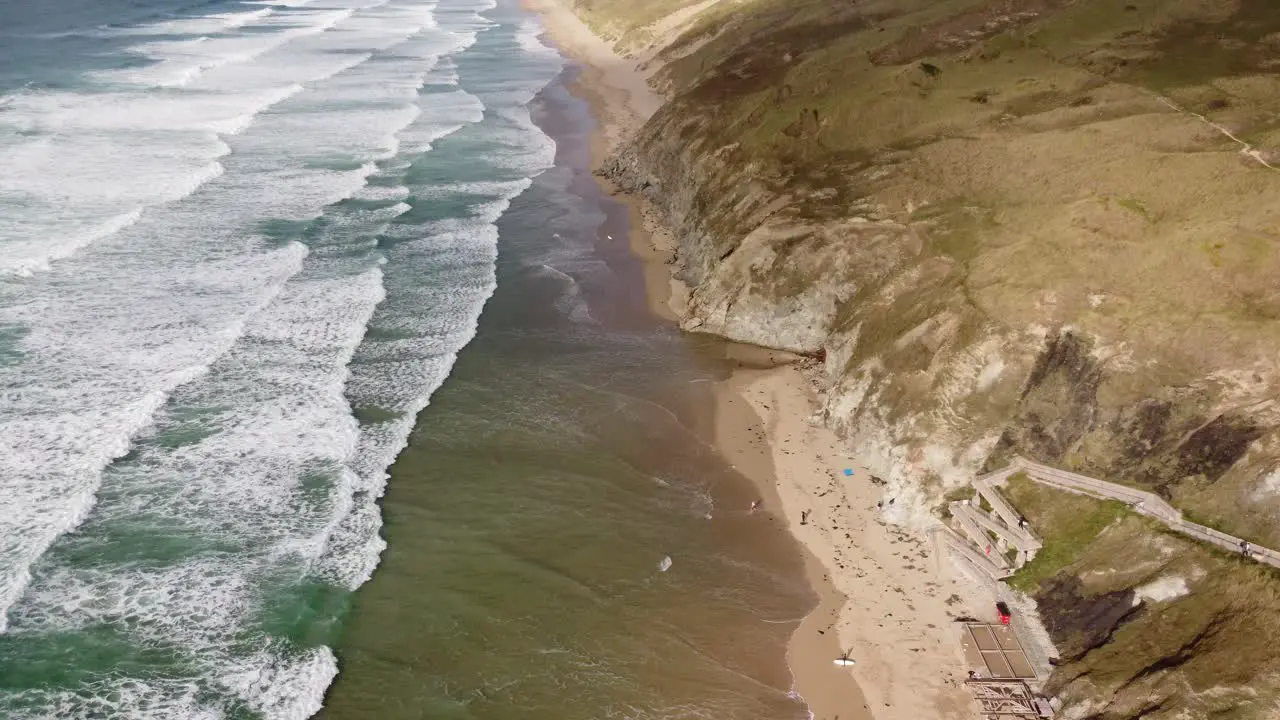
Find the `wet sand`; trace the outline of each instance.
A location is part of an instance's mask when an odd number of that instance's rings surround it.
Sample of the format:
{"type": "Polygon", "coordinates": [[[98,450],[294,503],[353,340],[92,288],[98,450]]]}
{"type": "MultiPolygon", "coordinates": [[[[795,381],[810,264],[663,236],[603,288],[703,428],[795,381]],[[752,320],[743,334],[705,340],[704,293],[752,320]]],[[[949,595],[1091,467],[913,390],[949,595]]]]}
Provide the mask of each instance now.
{"type": "Polygon", "coordinates": [[[784,647],[813,600],[795,545],[778,518],[748,510],[758,491],[709,441],[715,421],[712,387],[728,373],[718,339],[685,335],[651,312],[644,271],[626,241],[632,221],[628,209],[604,194],[591,175],[587,136],[593,124],[587,106],[564,89],[578,74],[572,67],[533,103],[533,119],[557,141],[556,167],[541,175],[500,221],[499,287],[485,308],[479,331],[421,417],[408,446],[393,466],[383,506],[387,547],[373,579],[356,593],[337,650],[341,671],[326,699],[323,718],[522,718],[677,717],[746,720],[806,717],[806,707],[792,695],[784,647]],[[674,561],[665,573],[657,567],[665,555],[674,561]]]}
{"type": "MultiPolygon", "coordinates": [[[[757,348],[720,345],[725,356],[738,368],[713,388],[715,403],[712,437],[721,454],[760,488],[763,511],[775,517],[803,545],[805,571],[820,601],[791,637],[786,653],[796,688],[817,718],[872,718],[894,720],[973,717],[974,706],[962,683],[967,669],[954,619],[986,606],[983,593],[965,580],[931,542],[896,529],[882,520],[876,503],[885,502],[866,465],[881,466],[885,459],[865,463],[849,456],[841,442],[812,418],[818,407],[817,392],[799,358],[757,348]],[[858,663],[850,669],[833,663],[846,652],[858,663]]],[[[589,102],[601,126],[590,144],[597,165],[660,107],[662,99],[644,82],[653,64],[620,58],[557,0],[526,0],[525,5],[542,16],[549,39],[586,68],[571,90],[589,102]]],[[[688,290],[672,276],[673,238],[639,197],[615,193],[632,215],[631,248],[643,262],[651,308],[665,318],[680,319],[688,290]]]]}

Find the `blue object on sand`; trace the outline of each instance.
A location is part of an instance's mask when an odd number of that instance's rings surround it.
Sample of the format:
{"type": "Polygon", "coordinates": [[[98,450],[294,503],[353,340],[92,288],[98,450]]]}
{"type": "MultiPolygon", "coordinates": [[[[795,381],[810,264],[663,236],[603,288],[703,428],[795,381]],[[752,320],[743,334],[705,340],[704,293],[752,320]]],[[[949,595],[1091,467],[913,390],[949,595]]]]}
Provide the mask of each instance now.
{"type": "Polygon", "coordinates": [[[854,473],[853,469],[849,468],[845,468],[843,472],[845,476],[852,476],[854,473]]]}

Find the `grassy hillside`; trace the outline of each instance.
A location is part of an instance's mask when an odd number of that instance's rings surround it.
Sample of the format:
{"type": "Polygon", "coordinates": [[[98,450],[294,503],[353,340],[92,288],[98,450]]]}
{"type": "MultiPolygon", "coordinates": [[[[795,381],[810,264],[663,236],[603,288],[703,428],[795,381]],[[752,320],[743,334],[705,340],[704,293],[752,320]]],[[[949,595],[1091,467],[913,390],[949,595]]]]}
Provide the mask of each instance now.
{"type": "Polygon", "coordinates": [[[1274,347],[1280,338],[1280,266],[1274,249],[1280,229],[1280,176],[1238,154],[1239,146],[1203,121],[1168,107],[1155,93],[1261,144],[1275,137],[1280,117],[1280,80],[1266,72],[1270,55],[1258,49],[1259,39],[1276,32],[1273,50],[1280,51],[1280,14],[1268,0],[1244,0],[1232,14],[1230,2],[1092,0],[1079,2],[792,1],[736,3],[729,21],[711,17],[682,42],[715,38],[670,65],[664,76],[683,92],[668,113],[709,147],[733,147],[731,165],[749,169],[768,185],[809,197],[787,211],[814,218],[865,214],[871,207],[919,230],[925,253],[946,257],[945,280],[966,293],[976,311],[1010,325],[1069,322],[1100,337],[1123,338],[1128,353],[1165,352],[1170,378],[1198,375],[1274,347]]]}
{"type": "MultiPolygon", "coordinates": [[[[720,0],[643,3],[579,0],[582,13],[627,49],[649,46],[661,17],[697,8],[697,19],[657,54],[665,64],[654,80],[672,99],[607,169],[622,186],[645,193],[666,213],[680,238],[679,271],[693,289],[685,327],[815,355],[826,363],[826,419],[863,455],[895,458],[885,471],[899,498],[927,508],[980,467],[999,468],[1013,453],[1156,491],[1199,521],[1280,548],[1280,171],[1280,5],[1271,0],[720,0]]],[[[1280,609],[1273,575],[1159,532],[1116,508],[1080,508],[1019,582],[1034,592],[1072,653],[1053,680],[1088,718],[1273,717],[1280,655],[1268,614],[1280,609]],[[1192,593],[1183,600],[1134,602],[1136,589],[1163,575],[1183,577],[1192,593]],[[1245,590],[1222,600],[1206,597],[1236,586],[1245,590]],[[1107,631],[1075,633],[1084,620],[1107,631]]]]}
{"type": "Polygon", "coordinates": [[[1012,579],[1012,584],[1033,594],[1061,655],[1060,669],[1052,676],[1049,690],[1082,707],[1087,716],[1099,718],[1274,718],[1280,711],[1280,650],[1280,574],[1271,569],[1165,531],[1157,524],[1106,503],[1053,490],[1016,477],[1009,484],[1009,499],[1047,539],[1043,552],[1012,579]]]}
{"type": "MultiPolygon", "coordinates": [[[[1006,374],[948,411],[968,421],[950,429],[958,442],[972,442],[1013,418],[1001,447],[1157,489],[1207,519],[1280,544],[1276,498],[1265,517],[1239,517],[1238,504],[1256,494],[1259,471],[1280,462],[1279,414],[1266,401],[1280,386],[1280,173],[1267,166],[1280,137],[1280,10],[1265,0],[721,0],[662,54],[670,61],[658,77],[674,98],[640,138],[645,171],[665,182],[664,194],[688,197],[674,213],[690,226],[685,269],[708,309],[729,294],[787,301],[821,327],[793,344],[837,359],[832,387],[869,380],[898,417],[926,412],[938,402],[938,359],[1000,334],[1006,374]],[[767,266],[728,268],[735,252],[761,228],[769,229],[767,266]],[[1041,379],[1057,386],[1026,392],[1036,357],[1060,340],[1041,379]],[[1213,448],[1183,447],[1187,437],[1207,427],[1213,448]],[[803,298],[824,277],[831,297],[803,298]],[[1248,451],[1253,456],[1245,476],[1230,473],[1248,451]]],[[[627,5],[596,0],[583,5],[609,17],[623,42],[642,35],[655,14],[687,2],[627,5]]]]}

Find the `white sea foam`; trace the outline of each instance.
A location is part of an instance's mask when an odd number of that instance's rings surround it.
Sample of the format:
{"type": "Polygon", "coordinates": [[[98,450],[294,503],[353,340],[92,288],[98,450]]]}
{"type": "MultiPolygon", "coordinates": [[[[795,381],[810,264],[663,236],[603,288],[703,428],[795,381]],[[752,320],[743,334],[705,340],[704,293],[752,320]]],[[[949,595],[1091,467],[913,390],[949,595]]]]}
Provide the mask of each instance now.
{"type": "Polygon", "coordinates": [[[455,132],[465,126],[482,120],[485,107],[477,97],[463,90],[455,90],[449,92],[433,93],[423,96],[419,102],[429,116],[430,122],[416,123],[400,136],[401,145],[406,153],[422,153],[431,149],[432,143],[455,132]]]}
{"type": "MultiPolygon", "coordinates": [[[[428,3],[326,1],[325,8],[290,10],[284,2],[207,21],[223,28],[192,26],[211,39],[145,42],[136,47],[158,64],[96,79],[131,83],[130,89],[20,97],[21,112],[7,108],[0,123],[26,123],[18,140],[0,136],[0,150],[24,162],[20,172],[0,168],[1,203],[18,197],[0,230],[0,256],[27,246],[0,286],[0,328],[19,330],[15,361],[0,365],[0,478],[0,568],[0,603],[11,637],[36,643],[46,634],[109,627],[137,645],[172,652],[194,670],[192,677],[94,676],[81,689],[25,691],[17,700],[52,717],[223,717],[231,706],[275,718],[309,718],[338,669],[328,648],[301,649],[260,626],[280,591],[316,578],[352,590],[370,576],[383,545],[376,501],[416,419],[475,333],[482,308],[494,289],[498,218],[554,155],[554,146],[518,107],[555,73],[551,61],[504,55],[512,80],[475,78],[475,88],[419,93],[460,81],[457,64],[436,59],[462,51],[498,25],[478,15],[493,3],[443,0],[433,20],[428,3]],[[415,184],[409,166],[451,134],[466,149],[468,181],[415,184]],[[393,419],[359,425],[348,403],[395,413],[393,419]],[[405,220],[438,206],[468,211],[435,222],[405,220]],[[86,564],[84,548],[117,550],[86,564]],[[321,31],[319,18],[347,12],[321,31]]],[[[520,53],[515,27],[506,26],[487,52],[520,53]]]]}
{"type": "Polygon", "coordinates": [[[266,257],[247,258],[253,265],[213,263],[199,267],[200,278],[180,274],[149,280],[126,274],[132,285],[121,293],[74,294],[60,298],[37,295],[31,302],[0,310],[0,324],[29,328],[22,347],[27,356],[42,359],[38,371],[25,364],[0,367],[0,386],[4,391],[6,413],[0,417],[0,457],[7,488],[0,501],[0,609],[9,609],[30,580],[30,566],[60,534],[78,526],[92,507],[104,467],[128,451],[132,437],[148,425],[174,389],[208,371],[208,360],[227,351],[240,336],[241,318],[268,303],[286,277],[299,269],[304,249],[293,244],[266,257]],[[208,296],[183,298],[180,305],[154,302],[185,284],[245,288],[242,304],[208,296]],[[164,323],[134,325],[131,316],[164,323]]]}
{"type": "Polygon", "coordinates": [[[533,55],[558,55],[557,51],[542,42],[540,38],[543,33],[542,25],[534,18],[526,18],[521,24],[515,37],[522,50],[533,55]]]}
{"type": "Polygon", "coordinates": [[[532,121],[527,107],[522,104],[503,112],[519,130],[501,134],[498,139],[503,145],[503,153],[495,160],[496,164],[508,170],[523,173],[534,174],[548,167],[555,161],[556,144],[553,139],[540,131],[532,121]],[[522,141],[521,137],[528,138],[522,141]]]}
{"type": "MultiPolygon", "coordinates": [[[[429,72],[424,80],[424,85],[431,85],[454,86],[458,85],[460,78],[456,65],[451,58],[445,57],[429,72]]],[[[474,40],[474,33],[469,36],[474,40]]]]}
{"type": "Polygon", "coordinates": [[[402,201],[409,197],[410,193],[409,189],[402,185],[365,185],[353,196],[357,199],[372,202],[402,201]]]}
{"type": "Polygon", "coordinates": [[[269,15],[274,11],[270,8],[262,8],[257,10],[240,13],[229,13],[216,16],[218,20],[222,22],[223,29],[234,29],[242,27],[251,22],[262,19],[269,15]]]}
{"type": "Polygon", "coordinates": [[[0,237],[15,238],[4,244],[4,255],[0,257],[0,274],[29,276],[35,272],[49,270],[49,263],[69,256],[95,240],[111,235],[137,222],[142,212],[141,208],[136,208],[98,223],[86,222],[84,226],[71,230],[65,241],[51,247],[47,238],[41,237],[42,228],[17,214],[10,216],[0,216],[0,237]]]}
{"type": "MultiPolygon", "coordinates": [[[[145,426],[171,389],[189,380],[238,339],[237,327],[298,268],[300,245],[285,250],[284,265],[251,255],[256,271],[247,273],[229,258],[227,276],[216,273],[218,263],[201,262],[201,255],[222,245],[219,233],[180,249],[192,251],[189,259],[162,248],[178,236],[169,229],[192,228],[185,208],[176,208],[103,250],[138,251],[123,264],[96,267],[70,286],[63,281],[27,289],[29,300],[2,313],[7,325],[31,328],[24,340],[24,352],[36,357],[47,347],[52,354],[42,371],[62,373],[54,391],[22,386],[29,368],[13,368],[16,396],[10,398],[3,441],[14,443],[4,459],[11,469],[27,468],[10,476],[18,487],[6,497],[5,557],[12,560],[9,581],[0,585],[0,609],[10,606],[26,581],[26,569],[56,535],[76,525],[88,510],[99,470],[127,449],[130,436],[145,426]],[[155,303],[185,284],[196,292],[222,291],[230,295],[185,299],[171,311],[188,317],[205,304],[212,314],[170,324],[168,333],[155,332],[167,306],[155,303]],[[156,275],[141,283],[131,273],[156,267],[177,276],[156,275]],[[103,273],[119,275],[124,284],[102,294],[103,273]],[[21,476],[47,469],[50,481],[21,483],[21,476]],[[235,302],[236,292],[251,291],[242,305],[235,302]],[[109,351],[117,346],[127,353],[116,358],[109,351]],[[183,263],[194,275],[182,280],[183,263]]],[[[148,158],[146,132],[159,130],[154,114],[144,115],[144,128],[114,126],[130,113],[107,113],[90,121],[92,130],[119,129],[123,132],[101,143],[92,134],[69,132],[65,146],[51,141],[8,148],[18,170],[0,177],[0,187],[34,199],[70,200],[68,211],[87,212],[114,205],[176,201],[216,174],[208,169],[183,176],[173,174],[179,146],[162,146],[148,158]],[[82,167],[73,185],[59,167],[78,168],[67,148],[82,149],[81,156],[94,159],[88,175],[82,167]],[[120,148],[120,135],[139,135],[139,146],[120,148]]],[[[279,152],[307,148],[306,128],[295,127],[294,143],[239,163],[240,172],[197,206],[206,215],[260,211],[262,217],[313,217],[323,205],[348,197],[375,168],[371,163],[347,171],[281,165],[279,152]]],[[[104,234],[101,226],[43,254],[24,252],[20,268],[28,270],[67,255],[104,234]]],[[[228,147],[211,134],[209,144],[198,156],[225,155],[228,147]]],[[[391,42],[414,32],[397,24],[388,34],[391,42]]],[[[403,108],[386,128],[390,133],[405,123],[403,108]]],[[[323,117],[332,126],[345,123],[340,112],[323,117]]],[[[117,220],[105,229],[116,232],[128,224],[117,220]]],[[[376,143],[366,152],[375,155],[386,151],[376,143]]]]}
{"type": "MultiPolygon", "coordinates": [[[[107,236],[98,229],[105,226],[119,230],[126,226],[116,219],[148,207],[181,199],[221,173],[223,167],[215,161],[231,150],[219,136],[243,132],[260,112],[302,91],[302,83],[316,81],[360,62],[360,58],[340,58],[337,63],[313,63],[323,47],[294,58],[271,56],[273,73],[258,73],[258,83],[214,84],[187,92],[126,92],[104,93],[28,92],[11,97],[0,122],[0,130],[14,130],[9,134],[0,133],[0,196],[7,211],[0,223],[0,253],[12,259],[4,267],[26,273],[40,270],[107,236]],[[122,214],[120,207],[134,207],[122,214]]],[[[392,37],[402,37],[403,30],[397,29],[392,37]]]]}
{"type": "Polygon", "coordinates": [[[354,14],[355,9],[349,7],[335,10],[301,11],[265,17],[256,25],[280,27],[277,32],[231,33],[180,40],[153,41],[135,46],[129,51],[153,62],[141,68],[117,69],[95,72],[94,76],[98,81],[150,87],[180,87],[188,84],[210,69],[231,64],[243,64],[296,39],[330,30],[354,14]]]}
{"type": "Polygon", "coordinates": [[[222,678],[222,683],[239,696],[247,699],[248,704],[266,717],[284,720],[305,720],[316,714],[322,707],[323,693],[338,673],[336,657],[328,647],[310,649],[298,657],[291,657],[283,662],[281,653],[267,650],[256,655],[246,663],[230,668],[222,678]]]}
{"type": "Polygon", "coordinates": [[[574,277],[550,264],[540,263],[537,267],[541,272],[558,281],[564,288],[561,296],[556,303],[558,309],[575,322],[583,324],[596,324],[596,320],[591,314],[585,297],[580,286],[574,277]]]}
{"type": "MultiPolygon", "coordinates": [[[[428,285],[414,276],[395,283],[395,301],[383,304],[373,322],[396,338],[367,341],[356,356],[359,363],[346,389],[353,402],[398,413],[394,419],[362,427],[353,468],[359,481],[354,507],[330,538],[330,552],[324,556],[320,568],[330,580],[354,588],[371,575],[384,544],[378,534],[381,522],[376,503],[386,483],[386,469],[406,443],[415,420],[449,372],[458,352],[474,335],[480,311],[495,286],[493,270],[497,249],[496,222],[513,198],[529,186],[529,176],[548,166],[554,157],[554,143],[528,121],[528,115],[517,112],[485,128],[486,160],[497,171],[519,167],[527,172],[520,179],[455,183],[417,188],[413,195],[420,200],[443,200],[450,197],[489,198],[472,205],[469,217],[441,221],[424,228],[395,228],[397,241],[389,249],[389,270],[446,264],[449,271],[428,285]],[[519,159],[508,163],[501,150],[491,144],[502,135],[519,145],[519,159]],[[519,127],[510,134],[504,128],[513,120],[519,127]],[[422,306],[445,311],[421,314],[422,306]]],[[[482,119],[486,103],[471,92],[430,93],[421,98],[428,117],[402,132],[401,149],[426,149],[439,138],[482,119]]],[[[457,83],[456,67],[445,61],[426,80],[432,85],[457,83]]],[[[484,25],[474,14],[455,10],[454,21],[484,25]]],[[[536,87],[525,90],[530,98],[536,87]]]]}
{"type": "Polygon", "coordinates": [[[135,27],[109,28],[106,34],[115,35],[204,35],[239,28],[271,15],[274,10],[269,7],[250,11],[234,13],[226,13],[161,21],[135,27]]]}
{"type": "Polygon", "coordinates": [[[285,7],[295,8],[307,5],[315,0],[244,0],[244,4],[249,5],[261,5],[285,7]]]}

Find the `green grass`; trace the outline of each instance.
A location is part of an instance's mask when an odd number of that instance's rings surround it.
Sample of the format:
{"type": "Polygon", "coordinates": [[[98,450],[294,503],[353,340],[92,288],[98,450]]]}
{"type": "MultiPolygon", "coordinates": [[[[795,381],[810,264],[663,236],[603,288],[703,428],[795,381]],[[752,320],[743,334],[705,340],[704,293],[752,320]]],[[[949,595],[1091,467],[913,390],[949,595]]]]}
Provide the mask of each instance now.
{"type": "Polygon", "coordinates": [[[1274,717],[1267,709],[1277,696],[1277,686],[1270,678],[1280,667],[1280,613],[1280,572],[1178,535],[1159,533],[1155,528],[1126,520],[1119,548],[1107,548],[1120,554],[1093,553],[1077,569],[1082,573],[1114,573],[1116,564],[1149,568],[1146,573],[1132,576],[1124,587],[1134,587],[1158,578],[1181,577],[1188,583],[1188,593],[1172,600],[1145,601],[1144,609],[1116,630],[1108,643],[1092,650],[1078,661],[1076,672],[1085,672],[1096,689],[1104,693],[1129,687],[1137,677],[1157,678],[1151,668],[1164,667],[1164,686],[1173,690],[1189,717],[1258,719],[1274,717]]]}
{"type": "Polygon", "coordinates": [[[1007,581],[1010,586],[1025,592],[1034,592],[1043,581],[1065,570],[1081,558],[1101,532],[1133,512],[1124,504],[1117,501],[1099,501],[1077,495],[1055,491],[1028,479],[1020,472],[1010,478],[1004,492],[1011,505],[1027,518],[1032,528],[1044,541],[1044,546],[1037,552],[1036,556],[1007,581]]]}
{"type": "MultiPolygon", "coordinates": [[[[945,520],[951,518],[950,503],[972,499],[975,494],[974,487],[967,485],[950,490],[942,496],[942,501],[935,509],[935,513],[945,520]]],[[[934,482],[928,482],[925,488],[926,491],[934,490],[936,493],[936,488],[928,485],[935,485],[939,484],[934,482]]],[[[929,480],[936,480],[936,476],[931,475],[929,480]]]]}
{"type": "Polygon", "coordinates": [[[962,263],[967,263],[980,253],[983,235],[992,231],[996,226],[991,209],[966,198],[953,198],[945,201],[928,205],[915,211],[910,218],[912,224],[927,229],[930,247],[933,252],[953,258],[962,263]]]}
{"type": "MultiPolygon", "coordinates": [[[[909,373],[927,368],[934,354],[931,348],[893,346],[903,333],[930,317],[953,312],[974,328],[988,320],[1019,326],[1040,321],[1027,307],[1040,289],[1052,288],[1068,307],[1086,307],[1090,292],[1121,299],[1079,320],[1083,330],[1105,337],[1123,336],[1137,354],[1166,351],[1170,332],[1151,323],[1188,324],[1207,309],[1234,327],[1237,319],[1252,326],[1229,331],[1241,337],[1257,333],[1241,298],[1253,297],[1218,282],[1217,270],[1251,286],[1261,281],[1267,264],[1201,251],[1202,239],[1234,235],[1235,218],[1256,212],[1242,206],[1243,188],[1196,186],[1154,167],[1156,157],[1171,159],[1162,144],[1152,155],[1143,143],[1157,119],[1146,110],[1128,127],[1116,122],[1112,103],[1137,102],[1137,92],[1116,87],[1067,63],[1055,62],[1021,40],[1000,41],[997,61],[931,57],[943,71],[930,79],[910,66],[875,65],[865,55],[933,22],[982,3],[902,4],[893,20],[830,38],[796,30],[815,17],[835,17],[831,2],[802,1],[791,10],[773,0],[735,4],[733,17],[716,20],[732,27],[668,69],[674,87],[692,89],[679,116],[705,148],[734,147],[727,167],[748,167],[761,184],[786,189],[794,216],[817,221],[840,216],[867,197],[872,207],[901,207],[928,252],[914,257],[922,264],[936,257],[954,258],[955,265],[930,266],[916,287],[896,288],[895,307],[869,307],[876,286],[850,279],[858,295],[839,311],[839,325],[862,327],[852,367],[874,356],[894,374],[892,395],[908,413],[932,401],[928,387],[915,387],[909,373]],[[1043,122],[1064,131],[1019,137],[1016,148],[991,129],[1003,107],[1019,108],[1037,118],[1069,110],[1075,119],[1043,122]],[[1102,201],[1096,211],[1071,204],[1080,188],[1097,185],[1102,201]],[[800,138],[788,132],[807,109],[821,116],[815,128],[800,138]],[[1095,100],[1088,108],[1067,107],[1084,92],[1095,100]],[[1170,224],[1189,215],[1220,221],[1170,224]],[[884,168],[894,180],[868,179],[884,168]],[[988,92],[985,105],[971,98],[988,92]],[[1082,163],[1097,168],[1081,176],[1082,163]]],[[[706,192],[706,228],[719,238],[743,237],[752,229],[738,211],[741,176],[719,178],[727,192],[706,192]]],[[[765,294],[794,297],[812,280],[812,270],[787,274],[784,263],[757,284],[765,294]]],[[[1184,354],[1185,383],[1200,370],[1220,366],[1213,343],[1198,343],[1198,349],[1184,354]]],[[[1069,35],[1080,11],[1073,6],[1062,27],[1069,35]]],[[[1047,14],[1037,28],[1058,22],[1047,14]]]]}
{"type": "Polygon", "coordinates": [[[1150,223],[1157,222],[1145,205],[1135,198],[1126,198],[1117,199],[1117,203],[1122,207],[1137,214],[1150,223]]]}
{"type": "Polygon", "coordinates": [[[1012,587],[1045,598],[1042,580],[1066,571],[1080,579],[1079,596],[1073,603],[1041,606],[1041,613],[1051,628],[1056,621],[1079,623],[1099,602],[1158,580],[1179,578],[1188,585],[1186,594],[1168,599],[1142,600],[1143,608],[1108,631],[1104,643],[1081,646],[1080,635],[1054,636],[1059,648],[1074,656],[1065,675],[1050,680],[1056,693],[1074,677],[1086,677],[1089,695],[1108,700],[1112,718],[1144,718],[1143,705],[1151,696],[1176,696],[1176,707],[1193,717],[1271,719],[1270,709],[1280,693],[1274,679],[1280,665],[1280,572],[1176,533],[1156,521],[1132,513],[1126,506],[1053,490],[1018,474],[1010,478],[1004,494],[1045,540],[1045,546],[1035,559],[1010,579],[1012,587]]]}

